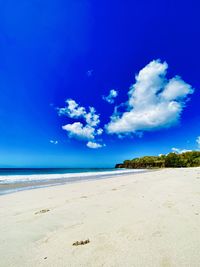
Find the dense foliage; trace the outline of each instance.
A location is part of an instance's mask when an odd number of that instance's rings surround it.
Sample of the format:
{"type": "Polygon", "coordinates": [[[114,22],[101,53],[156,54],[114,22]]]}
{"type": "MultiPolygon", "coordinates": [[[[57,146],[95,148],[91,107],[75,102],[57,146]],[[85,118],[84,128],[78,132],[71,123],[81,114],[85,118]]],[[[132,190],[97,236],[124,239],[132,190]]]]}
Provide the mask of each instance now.
{"type": "Polygon", "coordinates": [[[126,160],[121,164],[116,164],[115,168],[137,168],[135,169],[144,168],[154,168],[175,167],[195,167],[200,166],[200,151],[192,151],[190,152],[185,152],[181,154],[174,153],[170,153],[166,155],[154,156],[145,156],[140,158],[136,158],[131,160],[126,160]]]}

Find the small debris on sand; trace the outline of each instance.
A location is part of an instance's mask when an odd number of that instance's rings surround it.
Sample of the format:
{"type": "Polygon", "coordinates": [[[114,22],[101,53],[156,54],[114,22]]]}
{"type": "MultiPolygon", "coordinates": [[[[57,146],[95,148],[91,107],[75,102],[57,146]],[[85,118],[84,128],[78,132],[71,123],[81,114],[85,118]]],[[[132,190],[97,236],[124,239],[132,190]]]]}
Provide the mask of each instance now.
{"type": "Polygon", "coordinates": [[[36,215],[39,214],[45,213],[51,211],[48,209],[43,209],[37,212],[35,212],[36,215]]]}
{"type": "Polygon", "coordinates": [[[84,245],[90,243],[90,240],[88,239],[86,240],[82,241],[84,240],[80,241],[77,241],[72,244],[74,246],[84,245]]]}

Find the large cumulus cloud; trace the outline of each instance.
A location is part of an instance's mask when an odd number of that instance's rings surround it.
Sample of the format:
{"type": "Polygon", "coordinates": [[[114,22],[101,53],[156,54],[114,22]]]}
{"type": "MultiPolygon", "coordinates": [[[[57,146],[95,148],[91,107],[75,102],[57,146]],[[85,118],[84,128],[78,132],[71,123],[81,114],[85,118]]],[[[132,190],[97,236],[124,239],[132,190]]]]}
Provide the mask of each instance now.
{"type": "Polygon", "coordinates": [[[130,88],[128,94],[129,98],[126,104],[126,112],[120,113],[116,107],[110,121],[106,126],[107,132],[110,134],[123,134],[134,133],[138,131],[148,131],[171,126],[176,123],[179,119],[182,111],[185,106],[185,103],[188,95],[193,93],[193,90],[191,86],[185,82],[178,76],[168,79],[166,77],[168,64],[159,60],[153,60],[141,70],[139,72],[135,77],[136,81],[130,88]]]}

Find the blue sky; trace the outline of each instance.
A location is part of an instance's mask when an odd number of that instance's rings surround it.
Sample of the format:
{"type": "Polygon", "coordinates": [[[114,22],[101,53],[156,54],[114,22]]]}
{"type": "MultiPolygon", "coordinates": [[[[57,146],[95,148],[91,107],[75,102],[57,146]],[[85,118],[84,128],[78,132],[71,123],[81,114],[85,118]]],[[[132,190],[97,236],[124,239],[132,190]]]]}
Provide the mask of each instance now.
{"type": "Polygon", "coordinates": [[[200,92],[199,64],[200,60],[200,34],[199,1],[149,1],[145,0],[135,1],[91,1],[87,0],[75,1],[54,0],[42,1],[9,0],[1,2],[0,15],[0,86],[1,90],[0,105],[0,167],[111,167],[123,160],[145,155],[156,155],[169,152],[173,149],[198,149],[197,139],[200,134],[200,110],[199,106],[200,92]]]}

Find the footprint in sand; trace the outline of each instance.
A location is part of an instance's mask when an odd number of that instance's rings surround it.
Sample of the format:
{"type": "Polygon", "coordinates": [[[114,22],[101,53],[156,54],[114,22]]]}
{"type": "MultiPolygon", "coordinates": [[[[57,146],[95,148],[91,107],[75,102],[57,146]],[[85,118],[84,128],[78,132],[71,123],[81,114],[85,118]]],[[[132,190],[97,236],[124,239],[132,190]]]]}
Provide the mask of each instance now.
{"type": "Polygon", "coordinates": [[[34,215],[41,214],[51,211],[48,209],[43,209],[34,213],[36,214],[34,215]]]}
{"type": "Polygon", "coordinates": [[[174,203],[170,201],[166,201],[163,205],[165,207],[169,208],[173,208],[174,207],[174,203]]]}
{"type": "Polygon", "coordinates": [[[152,233],[152,236],[155,237],[161,237],[162,235],[160,231],[156,231],[152,233]]]}

